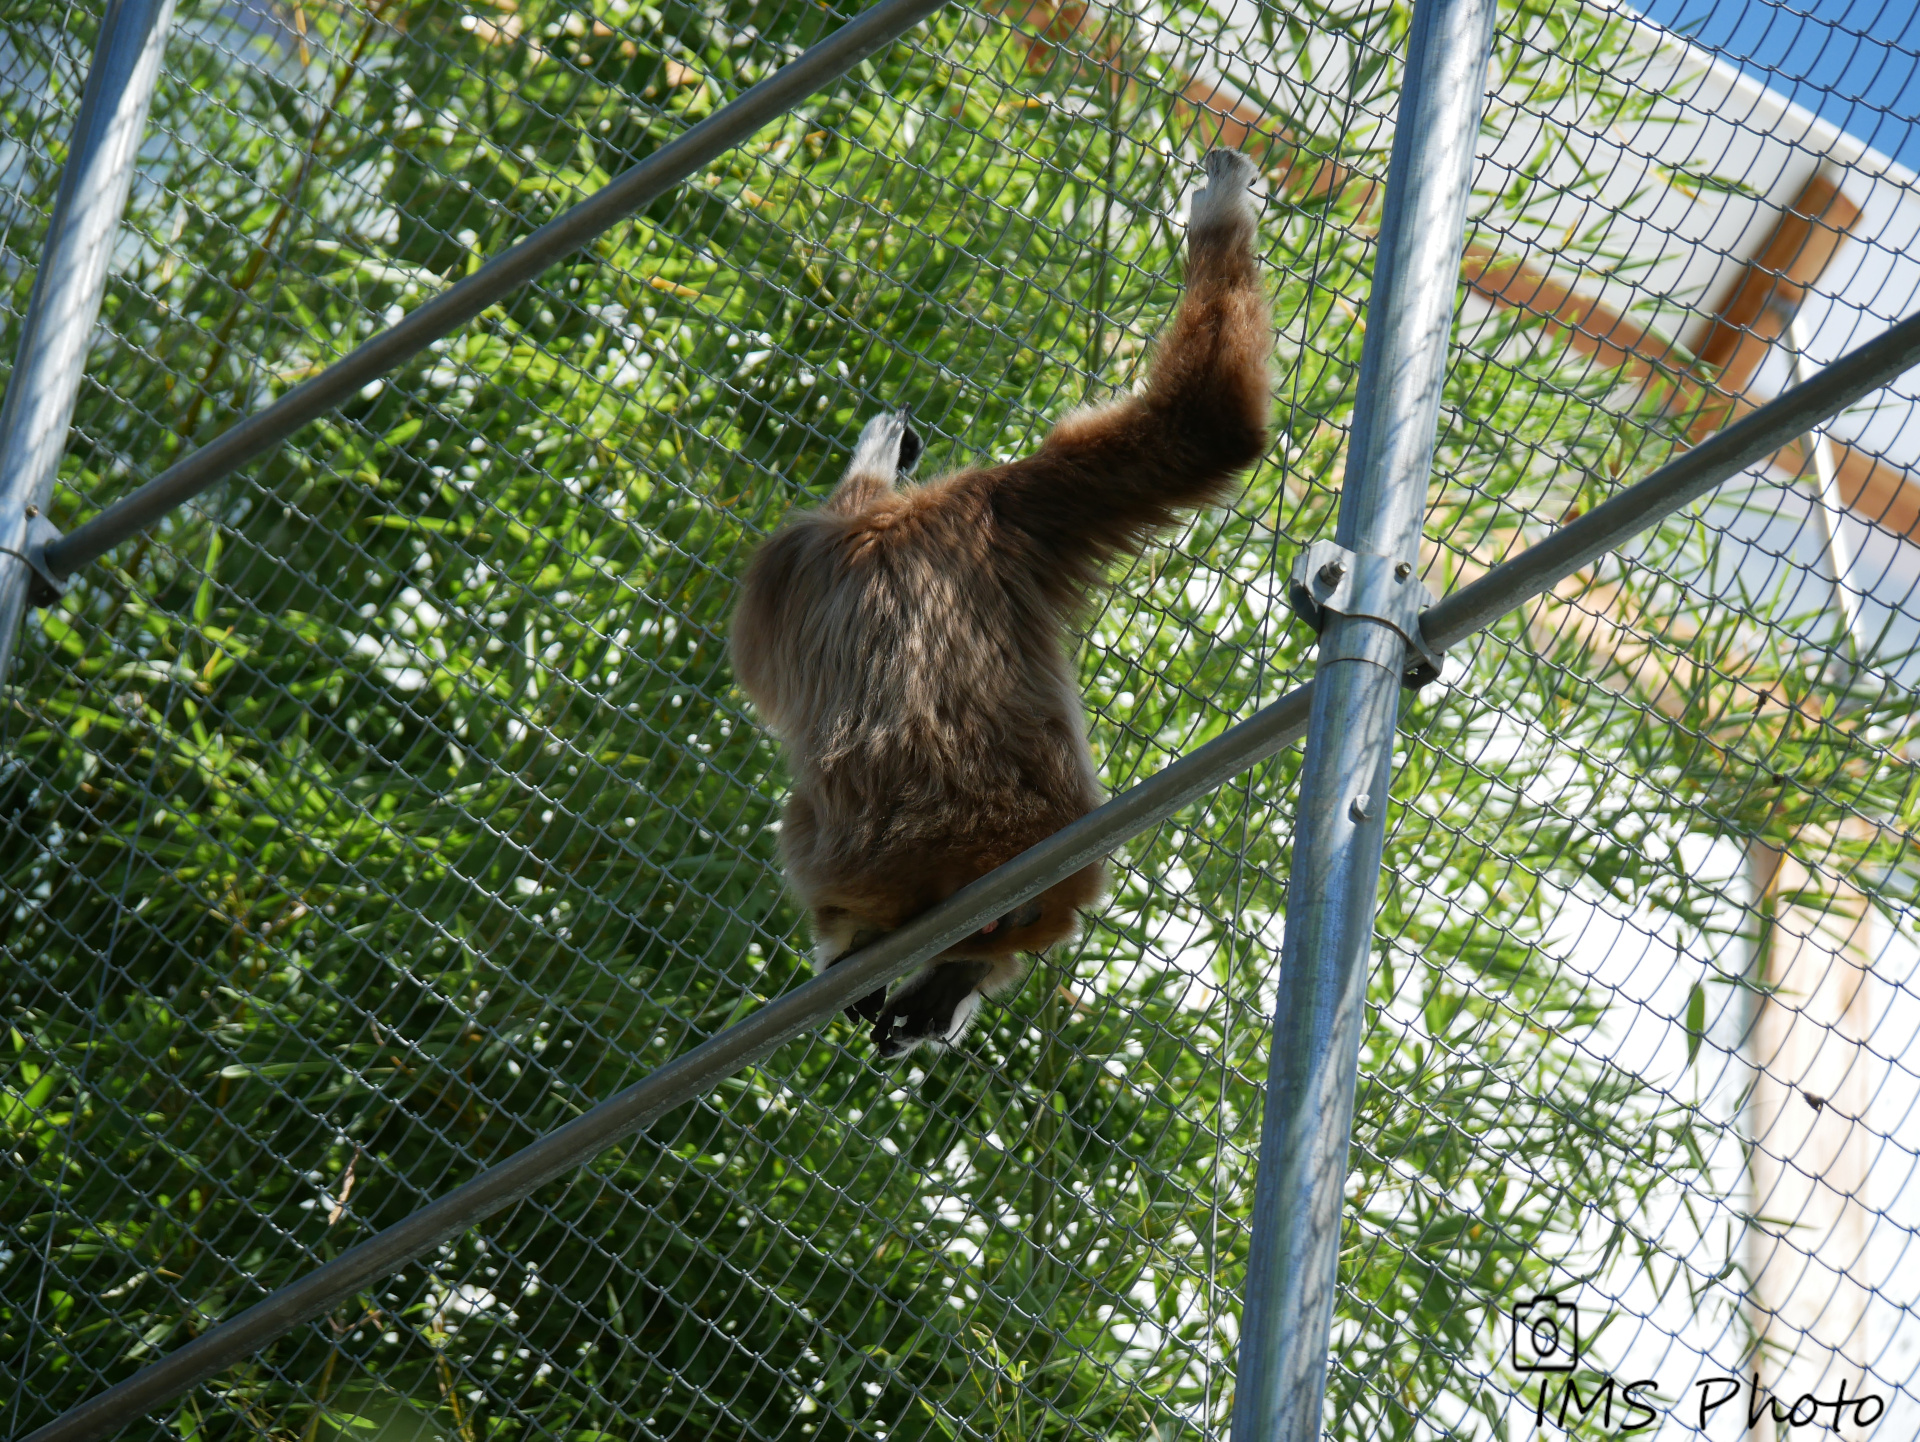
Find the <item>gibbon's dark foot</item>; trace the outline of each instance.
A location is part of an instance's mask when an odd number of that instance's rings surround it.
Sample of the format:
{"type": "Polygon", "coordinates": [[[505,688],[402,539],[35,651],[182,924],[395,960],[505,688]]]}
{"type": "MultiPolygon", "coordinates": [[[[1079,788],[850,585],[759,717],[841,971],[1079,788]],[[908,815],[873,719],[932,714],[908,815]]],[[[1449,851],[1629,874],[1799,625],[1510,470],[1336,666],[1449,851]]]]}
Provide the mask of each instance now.
{"type": "MultiPolygon", "coordinates": [[[[1008,912],[983,925],[976,934],[986,936],[1030,925],[1040,919],[1043,909],[1037,899],[1008,912]]],[[[843,1008],[845,1017],[857,1024],[870,1025],[878,1023],[886,1005],[885,989],[876,989],[843,1008]]],[[[944,1029],[910,1039],[903,1037],[898,1051],[904,1051],[913,1040],[937,1039],[953,1031],[956,1025],[963,1025],[972,1012],[955,1020],[951,1012],[965,999],[963,994],[946,1007],[947,1024],[944,1029]]],[[[827,964],[829,969],[885,933],[864,931],[857,934],[846,950],[827,964]]],[[[971,963],[947,963],[935,970],[965,966],[971,963]]],[[[928,988],[924,986],[914,992],[916,998],[928,988]]],[[[981,977],[986,976],[986,965],[981,963],[981,977]]],[[[897,1054],[883,1051],[883,1055],[897,1054]]]]}
{"type": "Polygon", "coordinates": [[[877,1022],[882,1014],[886,999],[886,993],[884,987],[873,991],[855,1001],[848,1004],[844,1009],[845,1016],[858,1025],[869,1025],[877,1022]]]}
{"type": "MultiPolygon", "coordinates": [[[[848,1019],[860,1025],[868,1025],[877,1021],[883,1009],[886,997],[885,988],[879,988],[846,1005],[843,1011],[848,1019]]],[[[874,931],[863,931],[855,934],[847,948],[827,963],[825,969],[829,970],[885,933],[874,931]]]]}
{"type": "Polygon", "coordinates": [[[978,988],[991,972],[994,964],[987,961],[955,961],[934,964],[913,989],[891,998],[873,1026],[873,1041],[881,1058],[894,1058],[923,1043],[951,1043],[957,1041],[980,1004],[978,988]]]}

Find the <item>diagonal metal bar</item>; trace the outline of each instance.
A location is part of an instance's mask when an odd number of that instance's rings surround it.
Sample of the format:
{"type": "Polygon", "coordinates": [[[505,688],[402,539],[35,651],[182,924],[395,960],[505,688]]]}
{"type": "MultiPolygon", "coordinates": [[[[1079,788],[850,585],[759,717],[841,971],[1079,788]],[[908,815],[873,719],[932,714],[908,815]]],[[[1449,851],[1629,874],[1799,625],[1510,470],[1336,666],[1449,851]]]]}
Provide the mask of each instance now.
{"type": "Polygon", "coordinates": [[[67,577],[234,471],[283,444],[294,433],[465,324],[834,81],[942,7],[948,0],[883,0],[596,192],[336,362],[44,549],[41,562],[55,577],[67,577]]]}
{"type": "Polygon", "coordinates": [[[44,517],[66,441],[88,349],[101,304],[114,242],[126,204],[171,21],[173,0],[113,0],[106,9],[88,74],[0,416],[0,682],[4,682],[35,577],[33,558],[48,529],[44,517]]]}
{"type": "MultiPolygon", "coordinates": [[[[850,1001],[905,974],[979,926],[1046,889],[1304,736],[1315,685],[1309,683],[1288,694],[827,972],[796,988],[451,1192],[30,1434],[20,1442],[86,1442],[107,1437],[428,1251],[632,1134],[833,1017],[850,1001]]],[[[1919,313],[1617,496],[1426,611],[1423,632],[1436,647],[1455,644],[1708,491],[1920,363],[1919,313]]]]}

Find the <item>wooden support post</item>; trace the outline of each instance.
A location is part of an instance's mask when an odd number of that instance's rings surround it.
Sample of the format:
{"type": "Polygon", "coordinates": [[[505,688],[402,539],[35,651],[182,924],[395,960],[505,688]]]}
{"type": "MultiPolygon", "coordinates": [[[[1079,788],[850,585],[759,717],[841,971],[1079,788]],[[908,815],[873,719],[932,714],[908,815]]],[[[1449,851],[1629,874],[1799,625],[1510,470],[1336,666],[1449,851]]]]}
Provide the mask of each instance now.
{"type": "MultiPolygon", "coordinates": [[[[1868,1360],[1866,1255],[1873,1216],[1865,1200],[1872,1137],[1864,1118],[1870,1099],[1868,928],[1864,898],[1817,875],[1794,853],[1755,843],[1747,860],[1759,919],[1753,958],[1754,982],[1746,1049],[1754,1077],[1747,1105],[1752,1216],[1747,1230],[1748,1307],[1757,1338],[1750,1369],[1786,1410],[1804,1393],[1831,1399],[1842,1379],[1856,1395],[1868,1360]]],[[[1776,1427],[1767,1408],[1750,1433],[1751,1442],[1776,1442],[1776,1427]]]]}

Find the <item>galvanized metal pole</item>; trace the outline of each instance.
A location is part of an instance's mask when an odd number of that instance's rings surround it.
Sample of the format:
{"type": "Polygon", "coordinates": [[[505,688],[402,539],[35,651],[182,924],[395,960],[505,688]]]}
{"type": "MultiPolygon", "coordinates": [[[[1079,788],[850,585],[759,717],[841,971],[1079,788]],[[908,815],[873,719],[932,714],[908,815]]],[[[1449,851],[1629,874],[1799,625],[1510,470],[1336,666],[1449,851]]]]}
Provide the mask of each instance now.
{"type": "Polygon", "coordinates": [[[1328,604],[1316,670],[1297,816],[1262,1135],[1232,1426],[1232,1442],[1310,1442],[1320,1436],[1344,1184],[1398,708],[1408,651],[1406,587],[1412,590],[1462,255],[1464,225],[1492,34],[1495,0],[1416,0],[1362,355],[1354,426],[1335,541],[1348,555],[1319,563],[1309,585],[1347,586],[1343,612],[1328,604]]]}
{"type": "Polygon", "coordinates": [[[27,557],[52,533],[45,517],[101,300],[114,240],[125,206],[171,19],[173,0],[111,0],[102,21],[12,372],[0,410],[0,684],[4,683],[35,573],[27,557]]]}

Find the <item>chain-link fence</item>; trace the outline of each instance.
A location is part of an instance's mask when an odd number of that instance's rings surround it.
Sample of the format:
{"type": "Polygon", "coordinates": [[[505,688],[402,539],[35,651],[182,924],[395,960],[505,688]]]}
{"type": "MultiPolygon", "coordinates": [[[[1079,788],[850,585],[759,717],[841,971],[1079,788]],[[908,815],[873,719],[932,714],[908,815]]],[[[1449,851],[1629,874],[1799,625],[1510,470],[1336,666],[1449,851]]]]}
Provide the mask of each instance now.
{"type": "MultiPolygon", "coordinates": [[[[1129,385],[1179,292],[1182,195],[1217,134],[1263,157],[1263,251],[1276,314],[1276,444],[1235,500],[1127,570],[1084,623],[1081,668],[1106,785],[1141,778],[1310,675],[1313,638],[1285,610],[1285,568],[1335,517],[1407,14],[1391,5],[1082,6],[955,6],[571,262],[84,576],[24,637],[5,706],[0,1328],[8,1435],[21,1435],[585,1109],[805,975],[807,945],[772,858],[782,773],[729,675],[724,632],[745,555],[788,509],[824,494],[867,415],[910,401],[936,469],[1026,450],[1061,410],[1129,385]]],[[[1638,1424],[1725,1437],[1793,1422],[1903,1437],[1919,1422],[1915,1035],[1910,654],[1920,635],[1920,446],[1903,389],[1807,441],[1485,635],[1405,708],[1343,1241],[1327,1427],[1341,1437],[1607,1435],[1638,1424]],[[1574,1372],[1541,1355],[1568,1306],[1586,1325],[1574,1372]]],[[[1058,949],[954,1051],[887,1067],[837,1022],[135,1426],[183,1439],[1223,1437],[1229,1402],[1298,754],[1281,754],[1129,847],[1077,944],[1058,949]]],[[[349,349],[795,54],[851,13],[820,4],[202,0],[181,7],[70,447],[55,519],[70,525],[349,349]]],[[[1901,96],[1823,119],[1734,62],[1596,3],[1503,9],[1427,532],[1427,583],[1448,590],[1909,311],[1920,290],[1913,174],[1851,136],[1903,145],[1901,96]]],[[[0,255],[11,356],[98,12],[26,0],[0,40],[0,255]]],[[[1835,28],[1912,66],[1915,38],[1835,28]]]]}

